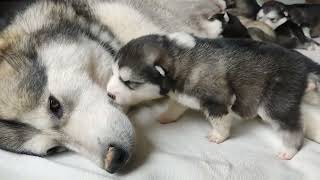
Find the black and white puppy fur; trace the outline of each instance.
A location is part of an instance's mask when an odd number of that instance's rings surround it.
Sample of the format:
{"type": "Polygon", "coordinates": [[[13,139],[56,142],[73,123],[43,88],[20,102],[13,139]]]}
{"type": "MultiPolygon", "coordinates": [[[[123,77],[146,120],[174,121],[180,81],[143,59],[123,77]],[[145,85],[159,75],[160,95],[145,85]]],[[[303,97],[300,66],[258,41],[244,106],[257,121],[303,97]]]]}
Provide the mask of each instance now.
{"type": "Polygon", "coordinates": [[[212,16],[207,20],[212,21],[217,21],[218,24],[218,21],[221,25],[222,29],[221,35],[224,37],[233,38],[250,38],[250,36],[246,27],[240,22],[239,18],[227,12],[223,12],[225,13],[219,13],[212,16]]]}
{"type": "Polygon", "coordinates": [[[261,41],[276,43],[284,47],[292,49],[295,48],[306,48],[310,46],[307,44],[308,40],[303,34],[302,30],[295,24],[289,21],[279,27],[274,31],[271,27],[263,22],[251,20],[242,16],[235,16],[227,12],[212,15],[208,20],[214,22],[217,26],[221,27],[220,34],[222,37],[231,38],[250,38],[254,40],[261,41]],[[294,34],[300,35],[301,41],[294,34]]]}
{"type": "Polygon", "coordinates": [[[260,11],[259,12],[261,17],[265,17],[269,19],[271,25],[272,24],[276,24],[277,20],[283,18],[288,17],[295,23],[304,29],[304,32],[307,37],[315,37],[320,35],[320,32],[315,28],[320,25],[320,13],[319,15],[320,8],[320,4],[297,4],[287,5],[283,3],[276,1],[271,1],[263,4],[260,11]],[[279,13],[279,12],[283,12],[284,13],[279,13]]]}
{"type": "MultiPolygon", "coordinates": [[[[318,43],[311,39],[310,28],[311,30],[320,24],[320,15],[319,13],[320,9],[320,5],[310,4],[302,4],[286,5],[280,2],[274,1],[270,1],[263,4],[260,10],[257,15],[257,20],[261,21],[267,24],[275,30],[277,35],[279,38],[278,43],[288,48],[295,48],[314,49],[318,47],[318,43]]],[[[315,32],[311,32],[315,35],[318,34],[315,32]]]]}
{"type": "Polygon", "coordinates": [[[243,16],[249,18],[255,18],[260,8],[260,7],[256,0],[226,0],[226,2],[227,12],[228,12],[236,16],[243,16]]]}
{"type": "Polygon", "coordinates": [[[303,142],[303,134],[300,107],[307,84],[309,74],[314,71],[319,73],[319,67],[309,59],[297,52],[286,49],[276,45],[242,39],[203,39],[184,33],[175,33],[168,35],[148,35],[131,41],[120,50],[113,66],[113,75],[106,90],[116,103],[130,105],[166,96],[170,96],[168,110],[159,117],[159,122],[166,123],[175,121],[189,108],[203,112],[213,127],[208,137],[211,142],[220,143],[228,138],[232,119],[237,118],[250,118],[258,116],[272,125],[280,133],[284,147],[277,156],[282,159],[291,159],[301,147],[303,142]]]}
{"type": "Polygon", "coordinates": [[[257,41],[261,41],[272,42],[276,43],[276,36],[273,30],[266,24],[262,22],[252,20],[243,16],[235,16],[227,12],[223,12],[225,13],[219,13],[212,16],[207,20],[211,21],[215,21],[215,25],[216,24],[223,28],[221,28],[220,34],[222,37],[231,38],[250,38],[257,41]]]}
{"type": "Polygon", "coordinates": [[[222,27],[220,29],[216,29],[216,31],[220,36],[228,38],[249,38],[258,41],[264,41],[268,42],[277,43],[277,40],[276,35],[272,28],[263,22],[250,19],[243,16],[235,16],[228,12],[223,12],[221,13],[215,14],[209,17],[208,20],[215,23],[214,24],[218,27],[222,27]]]}

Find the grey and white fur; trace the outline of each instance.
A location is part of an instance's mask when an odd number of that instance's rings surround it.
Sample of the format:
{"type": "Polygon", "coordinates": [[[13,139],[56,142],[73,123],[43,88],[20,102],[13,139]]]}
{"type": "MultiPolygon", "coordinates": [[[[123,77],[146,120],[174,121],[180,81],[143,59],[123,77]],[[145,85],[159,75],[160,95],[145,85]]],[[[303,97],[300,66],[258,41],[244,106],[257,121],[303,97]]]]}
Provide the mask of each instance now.
{"type": "Polygon", "coordinates": [[[58,151],[63,147],[81,154],[92,160],[100,167],[111,173],[119,171],[129,160],[134,155],[135,137],[135,131],[127,116],[108,97],[106,87],[112,73],[111,65],[119,48],[125,43],[136,37],[153,33],[166,33],[177,29],[210,38],[211,29],[205,29],[211,24],[194,14],[191,7],[195,8],[199,14],[206,13],[210,8],[210,14],[221,9],[219,1],[195,1],[121,0],[43,0],[34,3],[16,15],[7,27],[0,34],[0,148],[14,152],[42,156],[58,151]],[[189,8],[190,11],[177,11],[183,7],[189,8]]]}
{"type": "Polygon", "coordinates": [[[113,67],[113,75],[108,85],[108,92],[115,102],[121,104],[133,104],[169,95],[170,100],[168,110],[159,117],[159,122],[168,123],[177,120],[188,107],[203,112],[212,125],[213,129],[208,136],[210,140],[216,143],[220,143],[229,138],[231,122],[233,118],[250,118],[258,116],[272,125],[280,134],[284,148],[279,154],[280,159],[291,159],[301,147],[303,142],[303,127],[300,107],[308,82],[308,76],[313,73],[319,75],[320,66],[298,52],[285,49],[279,46],[250,40],[238,39],[217,39],[211,40],[197,37],[184,33],[175,33],[167,35],[149,35],[131,41],[120,49],[113,67]]]}

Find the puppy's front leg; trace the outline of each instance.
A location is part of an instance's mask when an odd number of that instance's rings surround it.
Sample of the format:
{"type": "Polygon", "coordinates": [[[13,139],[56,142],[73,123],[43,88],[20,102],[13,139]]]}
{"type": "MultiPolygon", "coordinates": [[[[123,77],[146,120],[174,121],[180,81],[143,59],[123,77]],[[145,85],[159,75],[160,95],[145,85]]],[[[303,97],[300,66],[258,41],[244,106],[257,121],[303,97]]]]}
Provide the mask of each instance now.
{"type": "Polygon", "coordinates": [[[165,112],[161,113],[159,117],[158,116],[158,120],[161,124],[165,124],[177,121],[177,120],[187,109],[188,108],[171,99],[169,99],[168,104],[168,106],[165,112]]]}
{"type": "Polygon", "coordinates": [[[230,133],[231,124],[232,120],[232,116],[231,113],[228,113],[228,114],[221,117],[207,117],[213,128],[209,135],[208,136],[209,141],[213,142],[218,144],[223,142],[224,141],[229,137],[230,133]]]}
{"type": "Polygon", "coordinates": [[[234,115],[232,111],[233,110],[228,110],[227,106],[223,105],[215,105],[211,107],[208,107],[208,110],[204,112],[206,116],[213,128],[211,132],[209,133],[208,137],[209,141],[219,144],[226,140],[229,137],[232,120],[234,115]]]}

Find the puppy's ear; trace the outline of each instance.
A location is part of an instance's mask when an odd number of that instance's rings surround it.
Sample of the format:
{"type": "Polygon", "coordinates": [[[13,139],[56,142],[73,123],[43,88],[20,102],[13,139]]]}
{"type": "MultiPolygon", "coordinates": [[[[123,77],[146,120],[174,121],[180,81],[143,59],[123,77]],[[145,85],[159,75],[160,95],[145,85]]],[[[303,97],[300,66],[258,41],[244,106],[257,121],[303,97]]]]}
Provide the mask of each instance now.
{"type": "Polygon", "coordinates": [[[170,63],[168,62],[169,56],[167,50],[158,45],[148,45],[146,43],[143,49],[144,50],[144,54],[147,64],[148,64],[153,67],[153,72],[155,72],[158,74],[157,77],[160,88],[160,93],[161,95],[165,95],[174,87],[174,83],[173,81],[167,74],[169,70],[168,64],[170,63]]]}
{"type": "Polygon", "coordinates": [[[143,48],[144,53],[144,57],[148,65],[150,65],[154,67],[156,71],[158,71],[161,76],[165,76],[167,60],[169,56],[168,55],[167,50],[158,45],[150,45],[146,44],[143,48]]]}
{"type": "Polygon", "coordinates": [[[285,10],[284,12],[283,10],[283,15],[286,17],[290,16],[289,15],[289,13],[285,10]]]}
{"type": "Polygon", "coordinates": [[[143,49],[144,59],[145,59],[147,64],[152,65],[159,61],[159,60],[161,57],[161,51],[159,47],[155,47],[155,46],[149,44],[145,44],[143,47],[143,49]]]}
{"type": "Polygon", "coordinates": [[[280,8],[280,12],[286,17],[290,16],[289,15],[288,10],[285,5],[285,4],[278,2],[277,3],[279,4],[280,8]]]}
{"type": "MultiPolygon", "coordinates": [[[[13,69],[17,72],[23,70],[24,68],[21,67],[28,65],[29,61],[28,63],[25,59],[19,57],[15,57],[15,56],[16,55],[11,53],[13,44],[14,43],[12,39],[8,38],[4,38],[0,36],[0,71],[9,71],[9,70],[13,69]]],[[[4,74],[1,72],[0,72],[0,74],[4,74]]]]}

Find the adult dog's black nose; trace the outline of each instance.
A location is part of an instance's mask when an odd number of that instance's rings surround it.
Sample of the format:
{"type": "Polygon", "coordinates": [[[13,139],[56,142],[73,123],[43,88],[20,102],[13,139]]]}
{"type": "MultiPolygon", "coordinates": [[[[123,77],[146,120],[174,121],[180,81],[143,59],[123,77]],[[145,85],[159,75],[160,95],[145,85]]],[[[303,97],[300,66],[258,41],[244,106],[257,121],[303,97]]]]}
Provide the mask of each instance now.
{"type": "Polygon", "coordinates": [[[107,95],[113,100],[117,99],[115,98],[117,97],[113,94],[108,92],[107,95]]]}
{"type": "Polygon", "coordinates": [[[106,171],[112,174],[119,170],[125,165],[129,158],[129,153],[123,149],[112,145],[110,145],[107,151],[107,153],[104,161],[105,165],[104,166],[106,171]]]}

